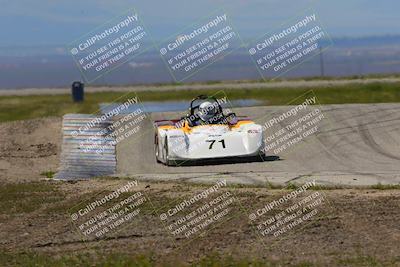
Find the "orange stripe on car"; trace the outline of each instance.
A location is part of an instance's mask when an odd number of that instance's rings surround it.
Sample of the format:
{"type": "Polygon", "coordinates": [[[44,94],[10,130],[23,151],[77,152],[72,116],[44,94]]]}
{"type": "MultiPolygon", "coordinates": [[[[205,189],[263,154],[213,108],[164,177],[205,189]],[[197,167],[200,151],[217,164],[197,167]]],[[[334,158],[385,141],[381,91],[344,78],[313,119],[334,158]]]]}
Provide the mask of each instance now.
{"type": "MultiPolygon", "coordinates": [[[[227,124],[218,124],[208,125],[210,124],[203,125],[199,125],[191,127],[190,127],[186,121],[183,124],[183,126],[178,128],[174,126],[170,125],[164,125],[157,127],[160,129],[168,130],[171,129],[180,129],[184,131],[186,133],[190,133],[192,129],[192,128],[203,127],[222,126],[227,126],[227,124]]],[[[230,128],[238,128],[242,126],[242,125],[254,123],[253,121],[249,120],[238,121],[235,125],[230,126],[230,128]]]]}
{"type": "Polygon", "coordinates": [[[163,126],[158,126],[159,129],[175,129],[175,126],[169,125],[161,125],[163,126]]]}
{"type": "Polygon", "coordinates": [[[231,128],[238,128],[242,126],[242,125],[254,123],[253,121],[249,120],[242,120],[244,121],[239,121],[234,125],[231,126],[231,128]]]}

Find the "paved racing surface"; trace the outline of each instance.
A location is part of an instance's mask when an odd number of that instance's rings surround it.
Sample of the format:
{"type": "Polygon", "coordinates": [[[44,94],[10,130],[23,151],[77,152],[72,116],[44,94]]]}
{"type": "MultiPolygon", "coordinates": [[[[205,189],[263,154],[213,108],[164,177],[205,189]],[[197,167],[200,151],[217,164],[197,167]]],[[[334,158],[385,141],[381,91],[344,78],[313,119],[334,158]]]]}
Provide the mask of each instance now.
{"type": "MultiPolygon", "coordinates": [[[[324,116],[322,120],[316,123],[318,130],[288,148],[281,151],[275,155],[273,149],[268,151],[266,160],[257,162],[217,164],[194,166],[169,167],[156,163],[154,153],[154,129],[149,120],[161,119],[180,118],[183,113],[154,113],[150,115],[148,120],[142,124],[143,129],[136,135],[119,143],[117,147],[117,169],[119,177],[126,175],[144,179],[161,180],[171,180],[176,179],[194,182],[212,182],[219,178],[224,177],[233,183],[254,184],[264,184],[268,182],[279,184],[286,184],[290,182],[302,182],[315,179],[319,183],[329,185],[353,185],[400,184],[400,104],[350,104],[348,105],[328,105],[319,107],[320,111],[324,116]]],[[[234,109],[237,115],[246,115],[254,119],[258,123],[263,124],[278,114],[291,109],[294,106],[256,107],[234,109]]],[[[271,136],[275,130],[270,129],[265,134],[271,136]]]]}

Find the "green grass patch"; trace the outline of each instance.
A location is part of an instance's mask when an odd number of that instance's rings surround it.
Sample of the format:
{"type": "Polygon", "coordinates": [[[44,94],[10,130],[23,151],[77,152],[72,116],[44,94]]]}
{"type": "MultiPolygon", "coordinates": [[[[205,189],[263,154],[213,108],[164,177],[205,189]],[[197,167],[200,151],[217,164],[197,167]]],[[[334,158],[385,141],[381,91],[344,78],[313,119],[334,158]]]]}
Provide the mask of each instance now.
{"type": "MultiPolygon", "coordinates": [[[[0,252],[0,266],[12,266],[59,267],[69,267],[73,266],[88,267],[142,267],[161,266],[176,267],[180,266],[213,267],[233,266],[244,267],[250,266],[257,267],[261,267],[284,266],[276,262],[245,259],[235,259],[231,257],[210,256],[206,256],[191,264],[180,262],[176,260],[169,260],[166,262],[157,261],[157,257],[150,255],[131,255],[123,253],[96,253],[92,254],[86,253],[58,256],[50,256],[43,254],[29,252],[21,253],[14,253],[0,252]]],[[[315,265],[307,263],[302,263],[298,264],[292,264],[289,266],[303,267],[315,265]]]]}
{"type": "Polygon", "coordinates": [[[154,266],[152,258],[148,256],[132,256],[121,254],[115,254],[103,255],[99,254],[93,255],[88,254],[66,255],[54,257],[55,256],[48,256],[44,254],[32,253],[33,252],[10,254],[11,253],[0,252],[0,266],[16,266],[39,267],[60,267],[85,266],[89,267],[100,266],[107,267],[105,266],[126,267],[141,267],[154,266]]]}
{"type": "Polygon", "coordinates": [[[400,188],[400,184],[384,184],[386,185],[379,183],[378,184],[370,186],[371,189],[384,190],[399,190],[400,188]]]}
{"type": "Polygon", "coordinates": [[[43,206],[43,205],[60,201],[64,198],[58,191],[55,185],[50,183],[36,182],[27,183],[3,184],[0,187],[0,214],[7,214],[7,215],[32,212],[38,209],[43,206]]]}
{"type": "MultiPolygon", "coordinates": [[[[133,95],[132,93],[116,92],[87,93],[83,103],[73,103],[70,95],[54,95],[18,96],[0,96],[0,122],[55,116],[61,116],[67,113],[81,113],[90,114],[98,112],[99,107],[99,103],[108,103],[117,101],[122,102],[133,95]]],[[[387,103],[400,102],[400,83],[391,83],[375,82],[377,83],[361,84],[357,83],[345,85],[316,88],[312,88],[321,104],[367,103],[387,103]]],[[[266,105],[284,105],[310,90],[310,88],[255,88],[251,89],[242,89],[224,90],[230,100],[241,99],[256,99],[261,101],[266,105]]],[[[141,101],[164,101],[179,100],[188,101],[198,95],[203,94],[214,95],[219,90],[185,90],[183,85],[183,88],[178,90],[160,91],[151,91],[139,92],[138,95],[141,101]]],[[[295,102],[291,104],[299,104],[295,102]]]]}
{"type": "Polygon", "coordinates": [[[45,178],[50,178],[50,179],[54,177],[55,173],[54,171],[44,171],[46,172],[42,172],[41,175],[47,177],[45,178]]]}
{"type": "MultiPolygon", "coordinates": [[[[25,252],[19,252],[13,253],[0,251],[0,265],[5,266],[50,267],[70,267],[74,266],[87,267],[131,267],[174,266],[178,267],[182,266],[211,267],[233,267],[231,266],[245,267],[249,266],[258,267],[288,266],[299,267],[326,266],[326,264],[317,262],[316,263],[306,262],[307,261],[295,263],[290,260],[280,259],[282,260],[259,260],[249,259],[245,257],[239,258],[234,258],[230,256],[213,255],[205,256],[190,264],[185,263],[178,260],[172,260],[162,261],[157,257],[150,253],[147,255],[132,255],[124,253],[102,253],[98,252],[92,253],[65,254],[61,256],[47,255],[43,253],[25,252]]],[[[398,260],[394,259],[383,262],[371,256],[358,256],[360,257],[337,259],[336,264],[330,264],[330,266],[346,266],[350,267],[355,266],[397,266],[398,260]]]]}
{"type": "Polygon", "coordinates": [[[339,260],[338,263],[341,266],[359,266],[372,267],[389,266],[391,265],[384,264],[379,261],[375,258],[370,256],[356,256],[358,257],[353,257],[339,260]]]}
{"type": "MultiPolygon", "coordinates": [[[[385,184],[378,183],[378,184],[366,186],[359,186],[339,185],[341,184],[333,185],[327,185],[317,184],[313,186],[308,187],[307,190],[310,191],[310,190],[317,191],[324,190],[328,191],[333,190],[344,190],[348,189],[365,190],[375,189],[378,190],[400,190],[400,184],[385,184]]],[[[249,185],[245,184],[227,184],[227,188],[233,188],[231,189],[242,188],[246,189],[253,188],[264,188],[269,190],[284,191],[291,191],[295,190],[299,188],[307,182],[299,183],[293,183],[291,182],[287,184],[280,184],[268,182],[265,184],[253,184],[249,185]]],[[[187,183],[193,187],[197,186],[206,188],[212,184],[198,184],[200,183],[193,184],[187,183]]]]}

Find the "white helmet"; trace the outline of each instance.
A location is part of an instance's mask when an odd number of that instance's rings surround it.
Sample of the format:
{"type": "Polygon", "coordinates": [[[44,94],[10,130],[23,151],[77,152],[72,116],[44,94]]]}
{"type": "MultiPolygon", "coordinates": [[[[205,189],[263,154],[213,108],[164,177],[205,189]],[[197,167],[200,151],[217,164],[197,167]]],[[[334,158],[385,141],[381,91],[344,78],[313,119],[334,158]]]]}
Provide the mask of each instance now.
{"type": "Polygon", "coordinates": [[[199,115],[200,119],[206,122],[213,118],[218,113],[217,108],[217,107],[210,102],[208,101],[201,103],[199,107],[199,115]]]}

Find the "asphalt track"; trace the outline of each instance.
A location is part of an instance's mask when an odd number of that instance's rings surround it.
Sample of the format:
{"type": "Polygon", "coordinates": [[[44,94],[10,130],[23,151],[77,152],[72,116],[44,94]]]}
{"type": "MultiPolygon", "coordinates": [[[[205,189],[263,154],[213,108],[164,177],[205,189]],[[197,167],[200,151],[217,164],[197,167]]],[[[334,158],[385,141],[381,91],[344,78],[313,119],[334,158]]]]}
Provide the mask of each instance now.
{"type": "MultiPolygon", "coordinates": [[[[318,124],[318,131],[302,140],[289,149],[275,155],[271,154],[264,161],[237,163],[226,162],[222,164],[215,163],[197,166],[191,166],[169,167],[156,163],[154,155],[154,129],[151,123],[152,120],[181,117],[182,113],[154,113],[149,115],[149,119],[142,123],[140,132],[132,138],[125,139],[117,145],[117,170],[118,176],[133,176],[139,179],[158,180],[180,180],[192,182],[209,183],[225,177],[230,183],[253,184],[262,185],[267,183],[278,184],[287,184],[291,182],[297,182],[301,183],[310,180],[314,180],[320,184],[331,185],[365,186],[379,184],[400,184],[400,104],[347,104],[345,105],[328,105],[319,107],[325,118],[318,124]]],[[[255,119],[259,123],[264,123],[266,119],[291,108],[287,106],[277,106],[273,107],[258,107],[238,108],[233,110],[239,115],[247,115],[255,119]]]]}

